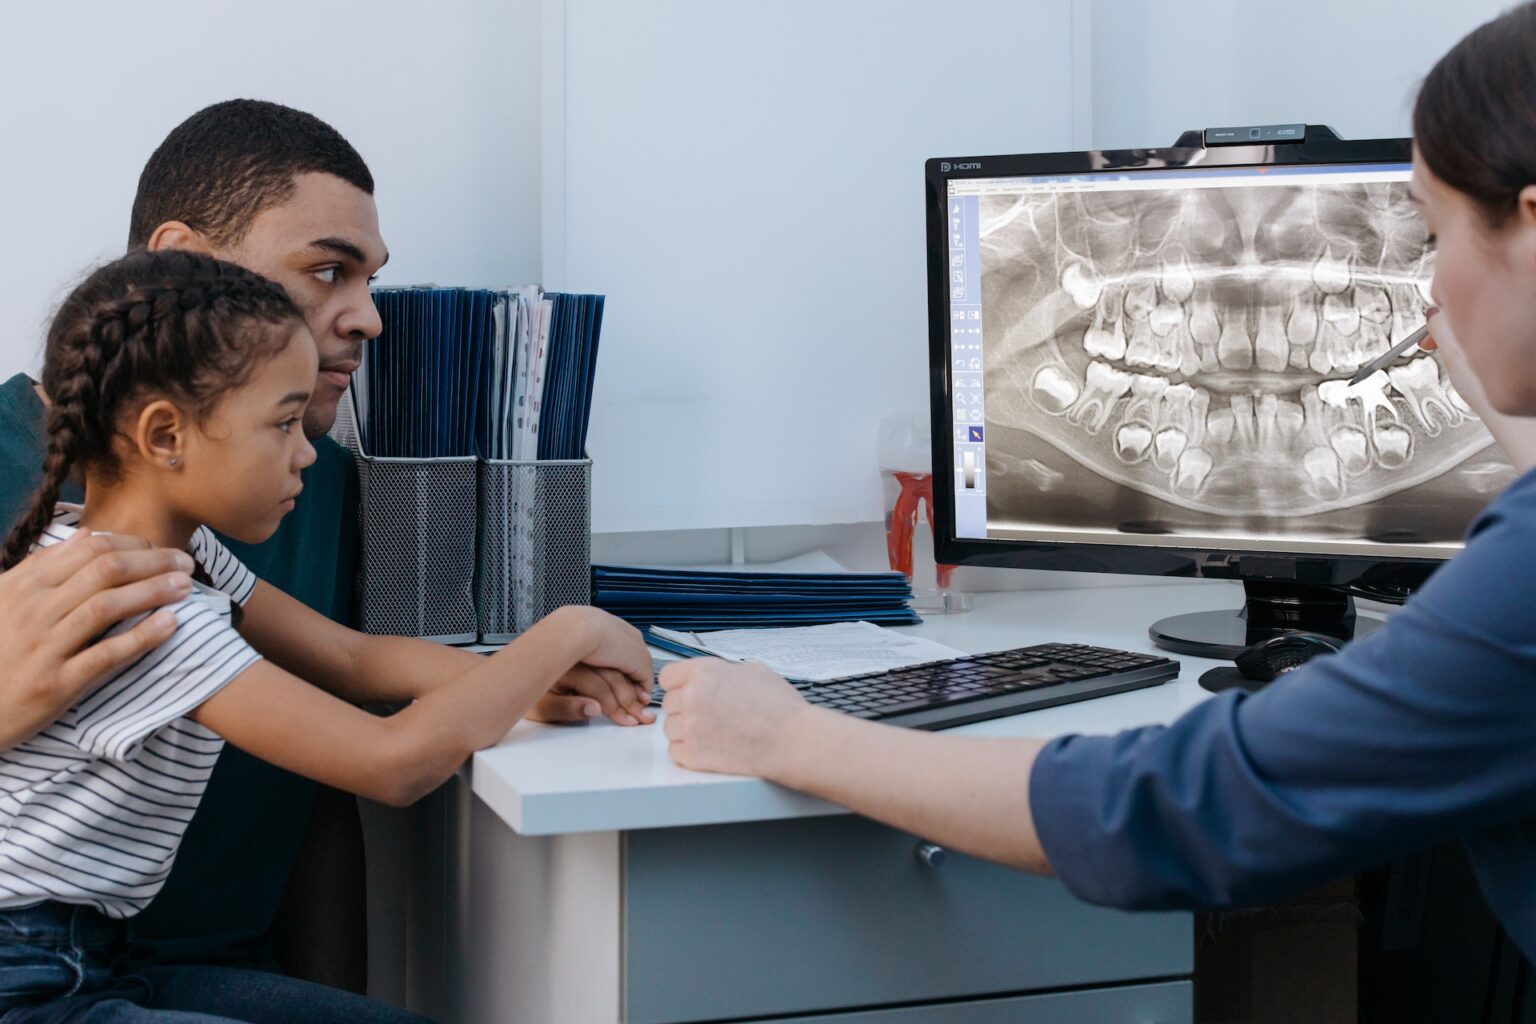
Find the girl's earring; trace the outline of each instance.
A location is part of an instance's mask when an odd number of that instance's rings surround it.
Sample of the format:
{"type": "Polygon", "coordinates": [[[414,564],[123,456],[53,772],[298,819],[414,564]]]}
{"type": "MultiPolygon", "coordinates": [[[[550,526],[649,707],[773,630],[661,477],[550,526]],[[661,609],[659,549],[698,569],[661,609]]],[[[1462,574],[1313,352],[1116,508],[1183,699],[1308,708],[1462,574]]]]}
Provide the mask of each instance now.
{"type": "Polygon", "coordinates": [[[169,460],[169,466],[176,466],[178,463],[178,459],[175,457],[171,457],[169,460]]]}

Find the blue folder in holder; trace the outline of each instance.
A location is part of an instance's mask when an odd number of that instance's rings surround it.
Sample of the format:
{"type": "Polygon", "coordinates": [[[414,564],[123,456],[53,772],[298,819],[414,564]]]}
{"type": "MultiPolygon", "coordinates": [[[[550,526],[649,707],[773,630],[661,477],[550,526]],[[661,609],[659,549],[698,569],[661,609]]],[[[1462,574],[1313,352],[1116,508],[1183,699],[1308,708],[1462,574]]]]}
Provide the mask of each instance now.
{"type": "Polygon", "coordinates": [[[788,573],[671,569],[601,564],[593,566],[594,604],[640,628],[655,626],[692,630],[793,626],[864,620],[884,625],[909,625],[922,621],[910,606],[911,584],[902,573],[788,573]]]}

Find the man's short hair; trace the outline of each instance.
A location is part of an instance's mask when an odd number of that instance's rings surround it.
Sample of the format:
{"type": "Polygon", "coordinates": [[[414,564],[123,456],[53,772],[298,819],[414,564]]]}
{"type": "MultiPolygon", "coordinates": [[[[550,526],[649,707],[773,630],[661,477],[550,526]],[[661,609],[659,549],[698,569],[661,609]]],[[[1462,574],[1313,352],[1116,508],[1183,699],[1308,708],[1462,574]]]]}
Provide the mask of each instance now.
{"type": "Polygon", "coordinates": [[[132,210],[128,250],[143,248],[159,225],[178,220],[223,248],[240,242],[258,214],[291,198],[297,175],[315,172],[334,175],[370,195],[375,191],[372,176],[360,155],[334,128],[308,113],[267,101],[240,99],[216,103],[192,115],[173,130],[151,156],[142,172],[132,210]]]}

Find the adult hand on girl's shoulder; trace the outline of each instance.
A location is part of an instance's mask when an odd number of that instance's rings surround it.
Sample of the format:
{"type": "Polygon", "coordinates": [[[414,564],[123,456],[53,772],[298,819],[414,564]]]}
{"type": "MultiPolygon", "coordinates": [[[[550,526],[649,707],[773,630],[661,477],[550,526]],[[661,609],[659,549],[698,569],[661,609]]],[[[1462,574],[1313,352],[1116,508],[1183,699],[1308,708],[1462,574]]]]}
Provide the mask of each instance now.
{"type": "Polygon", "coordinates": [[[174,632],[175,620],[169,612],[154,614],[119,635],[95,640],[115,623],[180,599],[191,591],[192,558],[184,552],[153,548],[139,538],[78,532],[64,543],[37,551],[0,576],[0,660],[7,668],[0,676],[0,749],[12,748],[46,727],[100,680],[166,640],[174,632]]]}

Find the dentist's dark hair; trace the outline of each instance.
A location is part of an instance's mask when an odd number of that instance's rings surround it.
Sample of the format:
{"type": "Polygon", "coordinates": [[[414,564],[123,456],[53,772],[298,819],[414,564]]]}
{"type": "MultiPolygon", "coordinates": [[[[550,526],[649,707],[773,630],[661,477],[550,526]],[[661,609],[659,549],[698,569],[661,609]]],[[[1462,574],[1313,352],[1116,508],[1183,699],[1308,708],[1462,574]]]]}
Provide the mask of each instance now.
{"type": "Polygon", "coordinates": [[[1433,67],[1420,88],[1413,114],[1413,132],[1421,160],[1437,178],[1474,201],[1490,227],[1500,227],[1515,210],[1520,190],[1536,182],[1536,14],[1536,3],[1526,2],[1514,7],[1465,36],[1433,67]]]}

